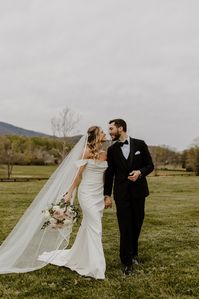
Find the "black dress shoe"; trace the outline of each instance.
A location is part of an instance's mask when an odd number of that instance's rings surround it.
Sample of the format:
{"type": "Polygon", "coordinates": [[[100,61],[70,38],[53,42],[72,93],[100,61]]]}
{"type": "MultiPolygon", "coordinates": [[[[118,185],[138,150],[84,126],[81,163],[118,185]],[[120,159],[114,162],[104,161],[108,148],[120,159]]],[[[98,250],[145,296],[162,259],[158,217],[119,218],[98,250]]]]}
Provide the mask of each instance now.
{"type": "Polygon", "coordinates": [[[125,266],[124,271],[123,269],[123,274],[126,276],[131,276],[133,273],[133,267],[131,266],[125,266]]]}

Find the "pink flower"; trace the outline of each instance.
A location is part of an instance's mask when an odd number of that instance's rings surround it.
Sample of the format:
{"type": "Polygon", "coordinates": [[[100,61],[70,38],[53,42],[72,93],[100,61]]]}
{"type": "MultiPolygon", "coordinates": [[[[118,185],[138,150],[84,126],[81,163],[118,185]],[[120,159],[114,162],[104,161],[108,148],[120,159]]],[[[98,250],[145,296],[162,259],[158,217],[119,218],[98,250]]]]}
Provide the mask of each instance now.
{"type": "Polygon", "coordinates": [[[57,211],[55,211],[53,215],[56,219],[61,220],[65,219],[65,216],[64,211],[65,210],[61,209],[57,211]]]}
{"type": "Polygon", "coordinates": [[[73,206],[63,204],[63,200],[60,201],[60,202],[55,205],[53,204],[52,203],[51,207],[46,210],[42,211],[44,213],[44,217],[46,220],[41,228],[42,229],[46,228],[49,225],[51,228],[56,229],[60,229],[71,224],[76,222],[78,218],[78,209],[74,209],[76,208],[73,206]]]}
{"type": "Polygon", "coordinates": [[[51,227],[54,229],[58,229],[63,227],[63,224],[61,223],[55,223],[57,224],[53,224],[51,227]]]}

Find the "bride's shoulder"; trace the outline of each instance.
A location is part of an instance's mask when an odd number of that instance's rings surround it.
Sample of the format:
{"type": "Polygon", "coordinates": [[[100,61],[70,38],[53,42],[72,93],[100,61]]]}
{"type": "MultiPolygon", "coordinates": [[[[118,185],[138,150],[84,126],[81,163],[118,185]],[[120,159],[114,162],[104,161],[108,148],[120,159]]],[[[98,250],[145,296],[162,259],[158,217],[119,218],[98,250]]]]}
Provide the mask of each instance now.
{"type": "Polygon", "coordinates": [[[83,166],[87,164],[89,159],[90,159],[90,151],[88,147],[86,147],[81,158],[82,159],[80,159],[75,162],[77,167],[79,167],[83,166]]]}

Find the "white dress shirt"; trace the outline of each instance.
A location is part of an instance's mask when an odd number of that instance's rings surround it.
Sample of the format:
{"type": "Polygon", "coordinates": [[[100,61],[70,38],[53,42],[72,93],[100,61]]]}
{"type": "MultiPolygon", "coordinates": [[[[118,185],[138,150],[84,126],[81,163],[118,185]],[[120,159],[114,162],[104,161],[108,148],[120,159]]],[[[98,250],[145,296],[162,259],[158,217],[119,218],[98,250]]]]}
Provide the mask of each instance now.
{"type": "Polygon", "coordinates": [[[127,139],[128,143],[129,144],[124,144],[121,148],[123,154],[126,159],[128,159],[128,157],[130,153],[130,138],[129,135],[125,141],[124,139],[124,143],[127,139]]]}

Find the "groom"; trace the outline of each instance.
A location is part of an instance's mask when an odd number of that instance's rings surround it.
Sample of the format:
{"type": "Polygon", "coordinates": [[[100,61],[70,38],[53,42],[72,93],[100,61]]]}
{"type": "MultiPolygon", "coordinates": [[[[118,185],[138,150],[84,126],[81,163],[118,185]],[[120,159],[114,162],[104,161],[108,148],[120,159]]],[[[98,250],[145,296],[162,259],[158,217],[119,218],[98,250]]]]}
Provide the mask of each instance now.
{"type": "Polygon", "coordinates": [[[124,266],[124,275],[132,275],[132,264],[137,263],[138,249],[138,240],[143,222],[144,218],[145,197],[149,195],[148,184],[147,186],[146,176],[153,171],[154,168],[151,156],[147,146],[144,141],[129,137],[127,133],[127,126],[125,121],[121,119],[114,119],[109,122],[109,132],[113,141],[118,141],[109,147],[107,155],[108,167],[105,173],[105,183],[104,187],[105,205],[106,208],[112,206],[112,199],[111,197],[113,184],[114,182],[114,199],[116,204],[117,216],[120,233],[120,257],[121,261],[124,266]]]}

